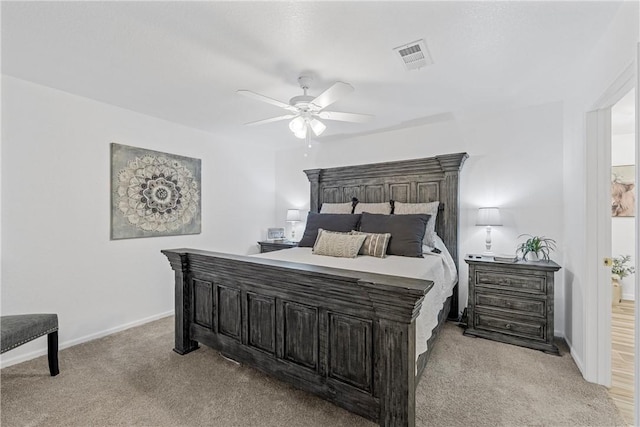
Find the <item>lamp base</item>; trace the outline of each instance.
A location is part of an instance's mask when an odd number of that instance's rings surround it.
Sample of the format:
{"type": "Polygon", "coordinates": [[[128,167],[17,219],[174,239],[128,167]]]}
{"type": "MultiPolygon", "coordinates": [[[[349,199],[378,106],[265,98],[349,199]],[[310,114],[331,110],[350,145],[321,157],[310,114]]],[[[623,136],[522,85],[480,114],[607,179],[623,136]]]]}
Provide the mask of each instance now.
{"type": "Polygon", "coordinates": [[[491,226],[486,226],[486,234],[485,247],[485,251],[481,254],[484,256],[494,256],[494,254],[491,250],[491,226]]]}

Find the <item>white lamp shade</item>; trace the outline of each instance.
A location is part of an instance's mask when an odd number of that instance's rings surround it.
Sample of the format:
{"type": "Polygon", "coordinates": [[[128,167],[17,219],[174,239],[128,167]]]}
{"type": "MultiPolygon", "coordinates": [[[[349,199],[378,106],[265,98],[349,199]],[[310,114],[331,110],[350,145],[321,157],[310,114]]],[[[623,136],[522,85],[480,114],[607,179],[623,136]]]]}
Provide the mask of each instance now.
{"type": "Polygon", "coordinates": [[[294,133],[296,133],[300,132],[307,127],[304,118],[301,116],[299,116],[290,121],[289,126],[290,130],[294,133]]]}
{"type": "Polygon", "coordinates": [[[326,127],[322,122],[314,118],[310,122],[310,126],[313,132],[316,136],[319,136],[325,131],[326,127]]]}
{"type": "Polygon", "coordinates": [[[307,135],[307,127],[305,124],[305,127],[304,127],[299,131],[294,132],[295,137],[299,138],[300,139],[305,139],[307,135]]]}
{"type": "Polygon", "coordinates": [[[298,222],[301,220],[300,217],[300,211],[296,209],[289,209],[287,210],[286,221],[289,222],[298,222]]]}
{"type": "Polygon", "coordinates": [[[484,207],[478,209],[476,225],[481,226],[500,226],[502,225],[500,213],[499,209],[495,207],[484,207]]]}

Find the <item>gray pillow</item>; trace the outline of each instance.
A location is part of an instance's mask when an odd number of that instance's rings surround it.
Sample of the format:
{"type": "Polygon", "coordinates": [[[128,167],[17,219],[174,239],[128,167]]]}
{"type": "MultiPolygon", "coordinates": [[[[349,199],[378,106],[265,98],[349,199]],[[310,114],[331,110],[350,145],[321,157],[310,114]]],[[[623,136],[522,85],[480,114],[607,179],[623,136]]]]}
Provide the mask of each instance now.
{"type": "Polygon", "coordinates": [[[439,201],[424,203],[404,203],[395,201],[394,206],[394,214],[428,214],[431,216],[427,225],[424,240],[424,244],[435,248],[435,239],[436,233],[435,229],[436,225],[436,220],[440,203],[439,201]]]}
{"type": "Polygon", "coordinates": [[[361,216],[362,215],[344,214],[318,214],[310,212],[308,215],[305,230],[301,239],[298,245],[300,247],[313,247],[317,237],[319,228],[330,231],[349,232],[354,229],[357,229],[361,216]]]}
{"type": "Polygon", "coordinates": [[[362,213],[360,231],[370,233],[390,233],[391,237],[387,249],[387,254],[411,257],[422,257],[422,244],[426,228],[430,215],[424,214],[389,215],[362,213]]]}

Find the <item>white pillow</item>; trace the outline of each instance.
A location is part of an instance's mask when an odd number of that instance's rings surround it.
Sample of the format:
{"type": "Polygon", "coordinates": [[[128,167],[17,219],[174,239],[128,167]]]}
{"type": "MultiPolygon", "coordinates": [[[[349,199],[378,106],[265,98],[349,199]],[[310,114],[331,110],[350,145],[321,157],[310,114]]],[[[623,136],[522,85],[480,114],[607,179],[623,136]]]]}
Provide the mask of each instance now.
{"type": "Polygon", "coordinates": [[[435,229],[436,223],[436,219],[440,202],[436,201],[427,203],[405,203],[396,201],[394,204],[394,214],[402,215],[403,214],[429,214],[430,217],[426,227],[425,235],[423,240],[424,244],[433,248],[436,246],[435,241],[436,233],[435,229]]]}
{"type": "Polygon", "coordinates": [[[351,214],[353,209],[353,205],[351,201],[346,203],[323,203],[321,207],[320,213],[325,214],[325,213],[330,214],[351,214]]]}
{"type": "Polygon", "coordinates": [[[364,212],[374,214],[383,214],[387,215],[391,214],[391,204],[387,202],[379,203],[361,203],[359,202],[356,206],[354,210],[354,214],[360,214],[364,212]]]}

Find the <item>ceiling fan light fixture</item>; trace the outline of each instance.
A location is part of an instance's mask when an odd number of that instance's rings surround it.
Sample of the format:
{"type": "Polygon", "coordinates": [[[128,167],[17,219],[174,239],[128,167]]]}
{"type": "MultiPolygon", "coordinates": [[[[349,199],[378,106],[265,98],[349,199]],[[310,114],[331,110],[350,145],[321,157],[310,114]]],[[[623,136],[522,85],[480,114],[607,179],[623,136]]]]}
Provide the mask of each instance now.
{"type": "Polygon", "coordinates": [[[325,108],[334,103],[344,96],[354,91],[353,86],[347,83],[338,81],[317,96],[308,95],[307,91],[312,80],[311,75],[305,74],[299,77],[299,82],[304,94],[291,98],[288,104],[266,96],[247,90],[237,90],[238,94],[264,102],[284,109],[293,113],[247,123],[246,125],[255,126],[289,119],[289,128],[296,138],[310,140],[311,137],[323,134],[327,127],[320,119],[327,120],[360,123],[370,120],[373,116],[366,114],[362,114],[332,111],[326,111],[325,108]]]}
{"type": "Polygon", "coordinates": [[[301,130],[293,132],[296,138],[303,139],[305,139],[307,136],[307,126],[305,125],[301,130]]]}
{"type": "Polygon", "coordinates": [[[299,116],[290,121],[289,126],[290,129],[294,134],[302,131],[306,129],[306,124],[305,119],[301,116],[299,116]]]}
{"type": "Polygon", "coordinates": [[[309,123],[310,126],[313,132],[316,136],[320,136],[326,129],[326,125],[320,121],[314,118],[309,123]]]}

